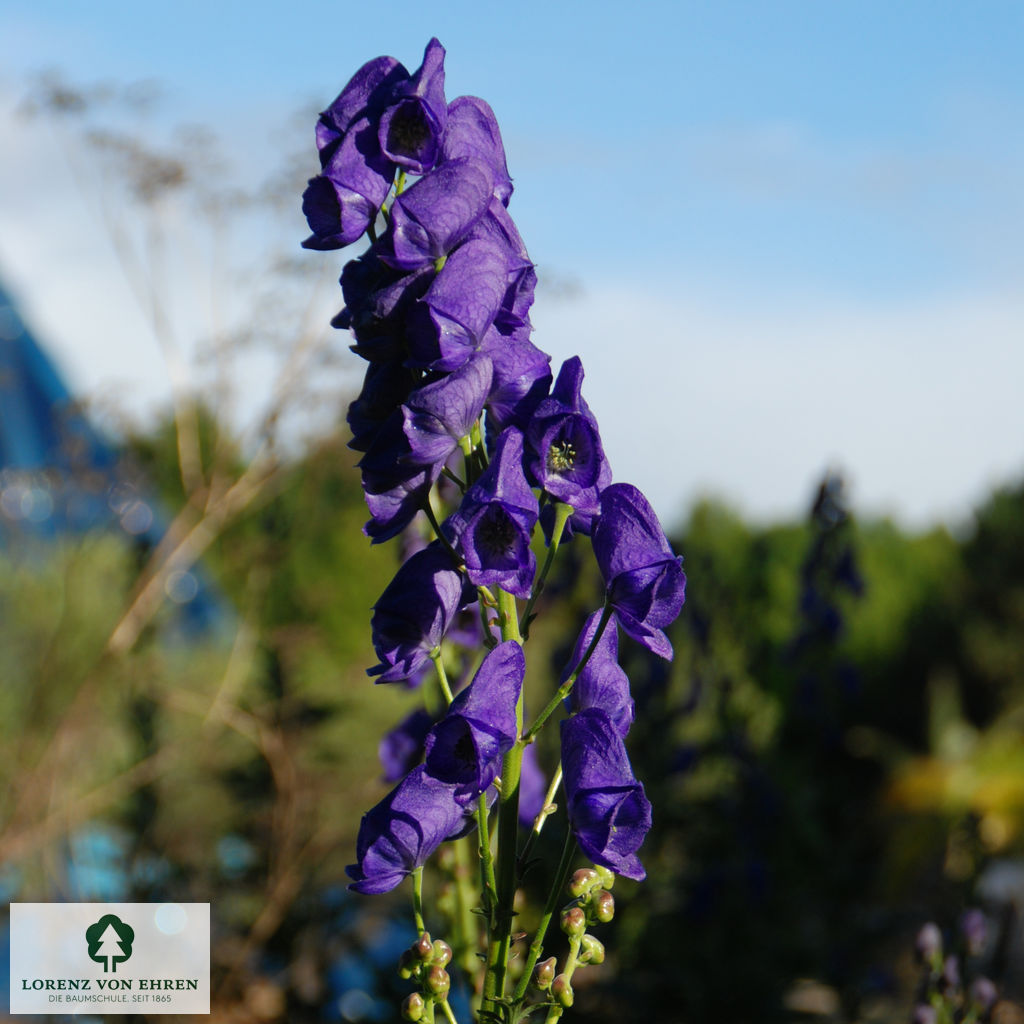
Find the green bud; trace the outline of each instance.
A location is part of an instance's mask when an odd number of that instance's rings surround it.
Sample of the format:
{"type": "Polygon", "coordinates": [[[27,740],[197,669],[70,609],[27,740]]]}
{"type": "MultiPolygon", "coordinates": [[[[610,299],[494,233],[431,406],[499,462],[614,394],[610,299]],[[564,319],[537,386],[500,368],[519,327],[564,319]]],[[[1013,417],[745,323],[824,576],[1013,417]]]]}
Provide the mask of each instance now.
{"type": "Polygon", "coordinates": [[[433,956],[433,944],[430,936],[428,932],[423,932],[411,948],[412,953],[419,961],[427,961],[433,956]]]}
{"type": "Polygon", "coordinates": [[[550,987],[554,979],[557,961],[555,957],[552,957],[539,963],[535,969],[534,980],[534,985],[541,990],[545,990],[550,987]]]}
{"type": "Polygon", "coordinates": [[[608,923],[613,919],[614,915],[615,903],[613,894],[603,889],[593,893],[591,899],[591,908],[595,919],[602,923],[608,923]]]}
{"type": "Polygon", "coordinates": [[[444,940],[436,939],[432,945],[432,955],[431,962],[445,968],[451,962],[453,954],[450,946],[444,940]]]}
{"type": "Polygon", "coordinates": [[[600,877],[595,869],[589,868],[581,868],[574,873],[570,881],[568,888],[569,893],[575,897],[580,897],[588,893],[600,883],[600,877]]]}
{"type": "Polygon", "coordinates": [[[588,963],[596,965],[603,963],[605,958],[605,949],[602,943],[592,935],[586,933],[582,938],[581,949],[581,953],[578,960],[582,963],[588,963]]]}
{"type": "Polygon", "coordinates": [[[557,1002],[564,1008],[568,1008],[572,1006],[574,1001],[574,993],[569,979],[564,973],[558,975],[554,980],[552,984],[552,993],[557,1002]]]}
{"type": "Polygon", "coordinates": [[[418,993],[411,993],[402,1003],[401,1011],[403,1020],[414,1022],[420,1021],[423,1015],[425,1008],[425,1002],[422,996],[418,993]]]}
{"type": "Polygon", "coordinates": [[[430,968],[427,975],[426,982],[426,986],[430,993],[439,999],[446,1000],[450,987],[450,976],[442,967],[435,965],[430,968]]]}
{"type": "Polygon", "coordinates": [[[560,917],[560,926],[563,932],[570,937],[574,937],[582,935],[586,928],[586,916],[583,910],[578,906],[570,906],[563,910],[560,917]]]}
{"type": "Polygon", "coordinates": [[[399,963],[398,969],[400,977],[406,980],[410,979],[413,975],[414,971],[414,957],[411,949],[407,949],[402,952],[399,963]]]}
{"type": "Polygon", "coordinates": [[[612,890],[616,875],[608,868],[601,866],[596,866],[595,869],[600,879],[601,885],[608,890],[612,890]]]}

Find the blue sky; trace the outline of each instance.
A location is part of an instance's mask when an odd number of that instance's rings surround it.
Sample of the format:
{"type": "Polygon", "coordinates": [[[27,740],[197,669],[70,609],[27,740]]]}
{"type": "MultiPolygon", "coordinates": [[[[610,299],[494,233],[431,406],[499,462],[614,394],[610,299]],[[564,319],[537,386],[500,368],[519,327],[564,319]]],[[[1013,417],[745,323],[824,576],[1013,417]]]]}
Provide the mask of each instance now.
{"type": "MultiPolygon", "coordinates": [[[[918,522],[962,519],[987,485],[1024,469],[1024,418],[1013,381],[1023,380],[1024,174],[1024,7],[1014,3],[521,3],[513,5],[448,4],[64,2],[0,0],[0,86],[9,108],[32,70],[57,67],[70,81],[157,79],[166,91],[166,118],[209,121],[248,160],[272,158],[272,127],[295,108],[325,106],[359,63],[386,52],[415,68],[431,34],[446,45],[448,96],[469,92],[487,98],[500,118],[516,190],[511,207],[543,280],[575,283],[574,297],[541,291],[536,309],[537,343],[560,359],[578,351],[588,371],[588,397],[602,421],[616,473],[649,490],[666,519],[701,491],[717,491],[761,517],[794,513],[808,500],[816,476],[829,464],[847,469],[858,505],[918,522]]],[[[73,349],[48,297],[61,289],[43,244],[15,249],[37,174],[24,165],[0,180],[0,263],[56,345],[73,349]]],[[[71,350],[66,357],[85,387],[96,386],[95,370],[71,350]]],[[[8,161],[42,151],[20,135],[8,161]]],[[[54,195],[73,224],[75,196],[54,195]]],[[[92,328],[116,343],[117,330],[101,323],[92,328]]],[[[88,263],[88,231],[74,244],[88,263]]]]}

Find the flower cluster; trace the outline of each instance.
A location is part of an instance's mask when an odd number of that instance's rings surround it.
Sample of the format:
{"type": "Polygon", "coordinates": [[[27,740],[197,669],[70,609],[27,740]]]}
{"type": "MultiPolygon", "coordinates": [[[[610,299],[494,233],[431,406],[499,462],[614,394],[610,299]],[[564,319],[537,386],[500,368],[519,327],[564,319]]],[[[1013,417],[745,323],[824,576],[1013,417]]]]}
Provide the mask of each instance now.
{"type": "Polygon", "coordinates": [[[995,984],[987,977],[977,972],[977,966],[988,946],[987,924],[984,914],[979,909],[968,909],[960,921],[959,936],[961,949],[959,954],[950,951],[944,945],[942,932],[934,922],[927,922],[918,933],[915,945],[916,956],[921,972],[913,1015],[913,1024],[982,1024],[992,1019],[998,996],[995,984]],[[969,970],[975,976],[968,984],[962,976],[962,968],[969,970]]]}
{"type": "MultiPolygon", "coordinates": [[[[645,877],[637,852],[651,823],[651,806],[631,769],[624,742],[634,712],[628,682],[617,661],[618,628],[663,659],[673,655],[666,631],[684,601],[685,576],[650,505],[636,487],[614,482],[595,417],[583,397],[584,366],[573,356],[553,376],[550,357],[530,341],[536,272],[507,208],[513,191],[499,128],[490,106],[476,97],[445,98],[444,47],[434,38],[412,74],[392,57],[379,57],[360,68],[318,121],[316,136],[321,171],[307,186],[302,203],[312,234],[303,245],[318,250],[341,249],[365,235],[370,244],[340,274],[344,306],[332,323],[351,332],[354,352],[368,362],[363,385],[347,416],[370,517],[363,529],[373,543],[432,530],[430,542],[406,545],[412,551],[372,609],[371,632],[378,663],[367,671],[379,682],[418,685],[435,665],[446,706],[441,715],[413,714],[387,737],[381,747],[386,777],[398,786],[361,821],[351,887],[364,893],[385,893],[421,866],[442,843],[484,824],[495,794],[539,813],[547,806],[531,742],[550,714],[567,699],[570,715],[562,724],[562,770],[571,831],[593,863],[634,879],[645,877]],[[587,621],[559,690],[528,731],[523,726],[524,641],[547,571],[561,541],[588,535],[606,586],[604,607],[587,621]],[[453,696],[444,668],[456,635],[488,650],[468,686],[453,696]],[[533,543],[539,527],[549,554],[539,571],[533,543]]],[[[499,843],[516,845],[503,823],[499,843]]]]}

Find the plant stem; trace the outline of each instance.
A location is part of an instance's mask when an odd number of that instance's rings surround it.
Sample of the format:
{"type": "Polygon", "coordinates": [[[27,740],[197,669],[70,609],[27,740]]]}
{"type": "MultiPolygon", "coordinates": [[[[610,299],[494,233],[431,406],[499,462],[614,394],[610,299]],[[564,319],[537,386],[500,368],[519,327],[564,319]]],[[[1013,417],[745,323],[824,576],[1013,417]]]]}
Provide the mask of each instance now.
{"type": "Polygon", "coordinates": [[[530,728],[523,736],[522,743],[527,744],[532,742],[546,721],[559,705],[570,693],[576,681],[591,657],[611,617],[612,608],[606,597],[599,623],[594,635],[587,649],[579,663],[572,673],[560,687],[530,728]]]}
{"type": "Polygon", "coordinates": [[[543,567],[533,586],[532,590],[520,620],[520,627],[524,640],[528,639],[533,607],[543,591],[547,577],[551,568],[559,547],[566,522],[573,511],[573,506],[560,502],[555,505],[555,521],[552,531],[551,540],[543,567]]]}
{"type": "Polygon", "coordinates": [[[571,829],[567,829],[566,836],[559,864],[555,874],[544,912],[530,947],[523,973],[519,980],[513,996],[513,1004],[518,1004],[524,998],[534,970],[542,952],[547,930],[567,881],[569,872],[576,849],[576,841],[571,829]]]}
{"type": "Polygon", "coordinates": [[[555,809],[554,798],[563,776],[561,764],[560,762],[558,768],[546,793],[541,811],[537,815],[530,833],[519,856],[519,864],[521,874],[524,869],[533,846],[543,827],[546,820],[555,809]]]}
{"type": "Polygon", "coordinates": [[[419,867],[412,872],[413,886],[413,911],[418,935],[422,935],[426,930],[423,914],[422,889],[422,880],[423,868],[419,867]]]}
{"type": "Polygon", "coordinates": [[[439,645],[430,652],[430,658],[434,663],[440,687],[447,705],[451,705],[453,700],[453,696],[447,676],[443,661],[443,655],[441,645],[439,645]]]}

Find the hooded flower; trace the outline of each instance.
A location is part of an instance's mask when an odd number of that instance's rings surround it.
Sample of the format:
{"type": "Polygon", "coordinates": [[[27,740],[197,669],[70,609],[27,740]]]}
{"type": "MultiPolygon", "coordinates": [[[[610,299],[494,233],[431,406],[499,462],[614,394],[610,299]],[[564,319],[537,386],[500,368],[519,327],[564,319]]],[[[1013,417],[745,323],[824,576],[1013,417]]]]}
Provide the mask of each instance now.
{"type": "MultiPolygon", "coordinates": [[[[571,710],[578,711],[594,707],[604,711],[612,725],[624,739],[635,717],[634,701],[631,696],[628,677],[618,663],[618,641],[617,628],[613,620],[608,622],[596,646],[574,685],[568,700],[571,710]]],[[[591,644],[601,617],[601,612],[595,612],[587,620],[576,642],[573,655],[562,676],[563,684],[579,664],[591,644]]]]}
{"type": "Polygon", "coordinates": [[[468,578],[475,585],[501,587],[519,597],[529,597],[537,562],[530,546],[530,536],[538,518],[538,501],[527,483],[522,467],[523,435],[513,426],[499,435],[489,467],[467,492],[460,507],[443,525],[446,535],[464,560],[468,578]]]}
{"type": "Polygon", "coordinates": [[[395,88],[392,102],[380,118],[378,133],[379,148],[387,158],[414,174],[421,175],[433,168],[441,153],[441,145],[448,119],[448,111],[444,91],[445,76],[444,67],[445,50],[435,37],[427,45],[421,67],[409,78],[395,88]]]}
{"type": "Polygon", "coordinates": [[[476,595],[470,590],[466,592],[464,578],[452,565],[451,557],[437,541],[407,559],[375,605],[371,620],[372,642],[380,663],[367,671],[370,676],[379,676],[377,682],[395,682],[407,678],[429,658],[431,651],[439,645],[457,611],[476,595]]]}
{"type": "Polygon", "coordinates": [[[630,484],[614,484],[601,494],[600,513],[593,530],[593,551],[607,586],[607,595],[619,623],[627,634],[659,656],[671,660],[672,647],[663,630],[677,618],[684,602],[686,578],[681,566],[682,559],[674,554],[652,508],[640,491],[630,484]]]}
{"type": "Polygon", "coordinates": [[[378,747],[378,757],[384,771],[383,778],[385,782],[395,782],[404,777],[422,758],[426,736],[433,725],[433,718],[422,708],[409,714],[396,726],[384,735],[378,747]]]}
{"type": "Polygon", "coordinates": [[[488,788],[499,772],[502,758],[517,740],[516,708],[525,675],[525,661],[521,647],[517,642],[510,640],[500,644],[487,654],[470,685],[456,697],[445,716],[431,731],[426,739],[424,764],[428,773],[441,781],[456,785],[455,798],[461,804],[471,803],[488,788]]]}
{"type": "Polygon", "coordinates": [[[411,452],[404,458],[411,464],[426,466],[441,466],[458,447],[459,439],[467,435],[480,415],[491,386],[492,366],[487,356],[477,356],[453,373],[412,393],[403,407],[403,427],[411,452]]]}
{"type": "Polygon", "coordinates": [[[527,465],[533,479],[551,496],[572,506],[579,513],[591,516],[597,512],[599,505],[599,493],[611,480],[611,472],[603,450],[596,420],[581,395],[584,372],[578,356],[564,362],[549,397],[540,402],[527,429],[527,436],[532,452],[527,465]]]}
{"type": "Polygon", "coordinates": [[[443,146],[444,159],[449,160],[470,156],[489,170],[493,182],[492,195],[507,207],[513,189],[507,168],[505,153],[499,128],[492,109],[484,100],[470,96],[462,96],[452,101],[448,108],[448,121],[443,146]]]}
{"type": "Polygon", "coordinates": [[[582,850],[594,862],[630,879],[644,880],[646,873],[636,854],[651,826],[651,807],[642,786],[635,778],[621,737],[604,712],[597,708],[588,708],[561,722],[561,752],[567,805],[571,828],[582,850]]]}
{"type": "Polygon", "coordinates": [[[465,833],[473,827],[473,820],[454,798],[454,787],[429,775],[422,765],[415,769],[386,797],[362,818],[357,840],[357,863],[345,869],[353,881],[348,888],[364,894],[380,894],[395,888],[409,873],[422,866],[443,841],[465,833]]]}

